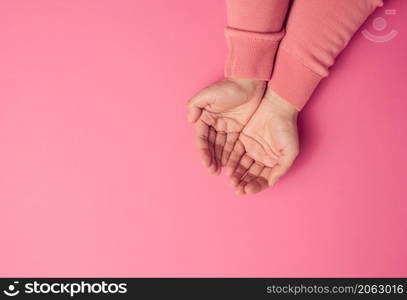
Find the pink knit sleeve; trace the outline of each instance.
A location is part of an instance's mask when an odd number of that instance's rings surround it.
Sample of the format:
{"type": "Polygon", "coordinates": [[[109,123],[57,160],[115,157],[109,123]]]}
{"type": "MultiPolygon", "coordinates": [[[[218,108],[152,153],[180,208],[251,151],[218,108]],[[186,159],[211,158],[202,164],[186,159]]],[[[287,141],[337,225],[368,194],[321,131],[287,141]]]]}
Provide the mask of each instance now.
{"type": "Polygon", "coordinates": [[[287,23],[285,36],[279,47],[273,72],[269,85],[273,90],[299,110],[303,108],[322,78],[328,75],[328,70],[334,63],[336,57],[346,46],[353,35],[375,9],[383,4],[381,0],[295,0],[290,11],[287,23]]]}
{"type": "Polygon", "coordinates": [[[225,31],[225,35],[229,50],[225,67],[225,77],[248,78],[264,80],[270,80],[274,62],[274,58],[280,41],[284,35],[283,25],[288,8],[289,0],[226,0],[228,20],[228,25],[225,31]]]}

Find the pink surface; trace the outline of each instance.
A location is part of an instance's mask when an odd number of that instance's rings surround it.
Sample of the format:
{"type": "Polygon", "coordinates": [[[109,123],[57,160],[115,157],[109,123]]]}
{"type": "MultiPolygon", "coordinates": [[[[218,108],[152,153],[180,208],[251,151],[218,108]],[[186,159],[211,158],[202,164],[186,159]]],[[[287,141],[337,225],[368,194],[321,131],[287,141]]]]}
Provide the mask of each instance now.
{"type": "Polygon", "coordinates": [[[379,35],[371,23],[381,15],[399,34],[387,43],[373,43],[359,33],[301,114],[300,123],[302,153],[291,172],[275,188],[254,196],[236,198],[225,177],[211,177],[201,165],[194,148],[191,128],[186,121],[186,101],[197,90],[222,76],[226,49],[223,34],[225,7],[222,1],[157,1],[2,0],[0,4],[0,83],[0,276],[407,276],[407,193],[406,189],[407,95],[405,80],[407,76],[406,1],[389,0],[363,27],[379,35]],[[397,15],[384,15],[385,9],[397,9],[397,15]]]}

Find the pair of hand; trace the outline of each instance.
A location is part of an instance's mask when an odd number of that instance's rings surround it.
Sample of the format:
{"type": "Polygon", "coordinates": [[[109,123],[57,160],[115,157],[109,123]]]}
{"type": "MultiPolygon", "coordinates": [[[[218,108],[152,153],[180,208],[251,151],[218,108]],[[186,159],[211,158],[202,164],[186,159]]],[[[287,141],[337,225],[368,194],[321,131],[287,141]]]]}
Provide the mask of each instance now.
{"type": "Polygon", "coordinates": [[[189,122],[194,123],[195,129],[195,142],[203,164],[214,174],[220,174],[222,167],[224,167],[237,194],[252,194],[274,185],[281,176],[285,174],[293,163],[299,152],[299,147],[297,129],[297,110],[276,94],[269,87],[266,92],[267,82],[257,80],[228,78],[213,84],[202,90],[189,101],[188,105],[189,109],[188,116],[189,122]]]}

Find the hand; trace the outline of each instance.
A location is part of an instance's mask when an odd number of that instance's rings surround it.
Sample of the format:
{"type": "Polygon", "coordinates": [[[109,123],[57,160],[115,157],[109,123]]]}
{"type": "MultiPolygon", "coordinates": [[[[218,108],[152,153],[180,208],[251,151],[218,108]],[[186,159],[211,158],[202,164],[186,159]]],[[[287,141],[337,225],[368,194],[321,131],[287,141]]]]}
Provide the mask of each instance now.
{"type": "Polygon", "coordinates": [[[231,183],[236,189],[236,194],[249,194],[256,193],[270,186],[273,186],[281,176],[285,174],[293,163],[299,152],[299,147],[297,129],[297,110],[270,89],[268,89],[259,107],[240,135],[231,154],[226,167],[226,172],[230,177],[231,183]]]}
{"type": "Polygon", "coordinates": [[[188,121],[195,124],[195,142],[203,164],[208,168],[211,173],[220,174],[221,167],[225,165],[241,131],[248,122],[258,107],[264,94],[266,85],[265,81],[246,79],[224,79],[209,86],[201,91],[190,100],[188,104],[189,109],[188,116],[188,121]]]}

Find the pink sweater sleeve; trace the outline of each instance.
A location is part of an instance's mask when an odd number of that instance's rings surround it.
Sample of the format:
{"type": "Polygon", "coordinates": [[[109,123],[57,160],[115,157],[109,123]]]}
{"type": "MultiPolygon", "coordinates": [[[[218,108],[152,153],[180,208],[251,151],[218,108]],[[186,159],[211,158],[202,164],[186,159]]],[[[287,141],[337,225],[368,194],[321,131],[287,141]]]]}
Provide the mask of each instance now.
{"type": "Polygon", "coordinates": [[[328,70],[334,63],[336,57],[346,46],[353,35],[375,9],[383,4],[381,0],[295,0],[290,11],[287,23],[285,36],[279,47],[273,72],[269,85],[273,90],[299,110],[303,108],[322,78],[328,75],[328,70]]]}
{"type": "Polygon", "coordinates": [[[225,76],[237,78],[250,78],[262,80],[269,80],[271,76],[276,52],[280,41],[284,35],[283,25],[288,8],[289,0],[226,0],[228,21],[228,25],[225,31],[225,35],[229,50],[225,67],[225,76]]]}

